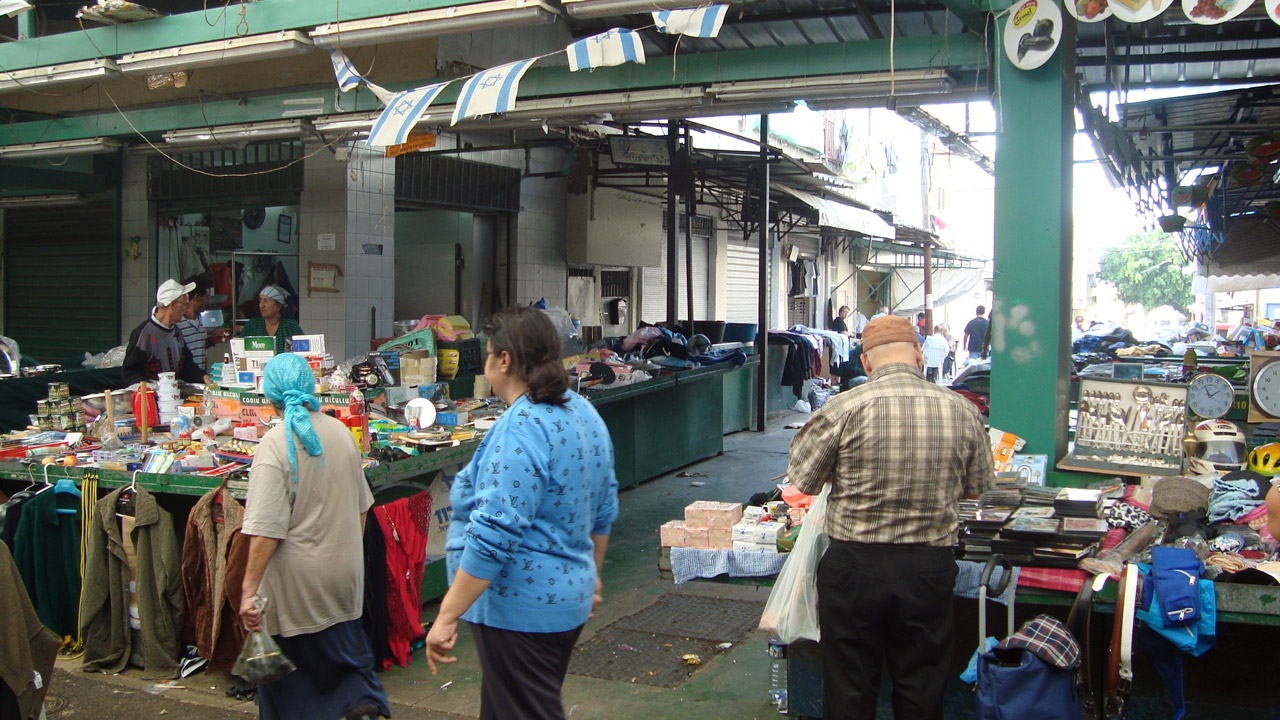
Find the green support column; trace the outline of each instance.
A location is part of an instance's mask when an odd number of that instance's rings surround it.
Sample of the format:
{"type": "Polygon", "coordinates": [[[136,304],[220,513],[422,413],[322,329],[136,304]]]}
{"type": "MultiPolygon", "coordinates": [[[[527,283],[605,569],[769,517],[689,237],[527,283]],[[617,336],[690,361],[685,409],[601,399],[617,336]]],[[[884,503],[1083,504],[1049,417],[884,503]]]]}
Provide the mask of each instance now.
{"type": "MultiPolygon", "coordinates": [[[[1075,25],[1068,17],[1060,46],[1046,64],[1030,72],[1015,68],[1003,52],[1004,18],[999,19],[994,46],[999,127],[996,154],[994,268],[992,323],[991,426],[1026,438],[1025,453],[1048,454],[1051,468],[1066,452],[1069,371],[1072,240],[1072,142],[1074,131],[1074,91],[1075,25]]],[[[1005,2],[992,10],[1006,9],[1010,3],[1005,2]]]]}

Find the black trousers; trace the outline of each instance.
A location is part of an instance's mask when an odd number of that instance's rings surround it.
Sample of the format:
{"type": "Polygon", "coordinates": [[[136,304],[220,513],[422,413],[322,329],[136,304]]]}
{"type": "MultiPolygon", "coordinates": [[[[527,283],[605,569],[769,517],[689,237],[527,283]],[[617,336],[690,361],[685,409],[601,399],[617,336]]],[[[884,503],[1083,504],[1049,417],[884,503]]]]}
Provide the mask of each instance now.
{"type": "Polygon", "coordinates": [[[957,569],[951,549],[904,545],[873,545],[834,540],[820,562],[817,578],[821,635],[820,649],[824,670],[824,712],[827,719],[875,720],[882,662],[887,665],[893,686],[892,701],[896,720],[941,720],[946,675],[950,668],[954,629],[953,590],[957,569]]]}
{"type": "Polygon", "coordinates": [[[472,623],[471,627],[480,659],[482,676],[480,720],[565,720],[561,697],[561,690],[573,648],[583,627],[559,633],[534,633],[505,630],[472,623]]]}

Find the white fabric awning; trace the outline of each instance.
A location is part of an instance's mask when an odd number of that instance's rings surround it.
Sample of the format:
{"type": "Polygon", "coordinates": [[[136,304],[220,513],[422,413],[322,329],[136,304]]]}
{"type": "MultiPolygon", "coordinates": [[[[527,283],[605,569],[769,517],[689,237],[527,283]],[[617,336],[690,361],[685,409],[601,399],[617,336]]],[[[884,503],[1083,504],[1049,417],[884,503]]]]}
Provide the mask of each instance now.
{"type": "MultiPolygon", "coordinates": [[[[984,272],[983,267],[933,269],[933,304],[935,308],[941,307],[967,294],[982,281],[984,272]]],[[[894,301],[892,306],[893,312],[897,314],[923,312],[925,308],[925,297],[923,283],[923,268],[893,268],[889,295],[894,301]]]]}
{"type": "Polygon", "coordinates": [[[874,212],[832,201],[784,185],[774,184],[774,189],[788,193],[818,211],[820,225],[892,240],[896,238],[896,231],[893,225],[885,221],[874,212]]]}

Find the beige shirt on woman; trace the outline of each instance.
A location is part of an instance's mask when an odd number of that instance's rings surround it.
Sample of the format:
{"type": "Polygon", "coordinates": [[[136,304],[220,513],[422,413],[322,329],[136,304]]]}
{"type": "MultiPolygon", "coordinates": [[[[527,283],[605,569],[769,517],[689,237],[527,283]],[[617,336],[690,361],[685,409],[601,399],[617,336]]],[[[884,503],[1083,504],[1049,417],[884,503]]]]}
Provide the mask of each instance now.
{"type": "Polygon", "coordinates": [[[292,636],[314,633],[361,616],[364,587],[363,547],[359,516],[373,505],[373,496],[364,477],[359,454],[349,429],[336,419],[314,412],[309,414],[324,451],[318,458],[309,456],[298,437],[294,437],[299,478],[295,488],[288,458],[286,427],[273,427],[262,439],[252,464],[242,533],[281,540],[260,583],[259,594],[269,600],[264,616],[265,629],[273,635],[292,636]],[[297,495],[290,501],[291,490],[297,495]]]}

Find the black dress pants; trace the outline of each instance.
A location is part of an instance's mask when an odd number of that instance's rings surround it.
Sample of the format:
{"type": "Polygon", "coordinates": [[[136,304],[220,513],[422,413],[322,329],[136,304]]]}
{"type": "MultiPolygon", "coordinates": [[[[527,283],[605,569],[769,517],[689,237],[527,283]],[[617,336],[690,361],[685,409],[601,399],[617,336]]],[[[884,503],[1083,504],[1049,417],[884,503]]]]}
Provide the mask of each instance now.
{"type": "Polygon", "coordinates": [[[482,675],[480,720],[565,720],[561,692],[573,648],[582,630],[581,626],[569,631],[553,633],[534,633],[507,630],[471,623],[481,665],[482,675]]]}
{"type": "Polygon", "coordinates": [[[946,675],[950,668],[954,629],[953,590],[957,569],[951,549],[909,545],[875,545],[834,540],[820,562],[817,578],[821,635],[820,649],[824,670],[824,716],[829,720],[875,720],[882,662],[887,665],[893,686],[892,701],[896,720],[941,720],[946,675]]]}

